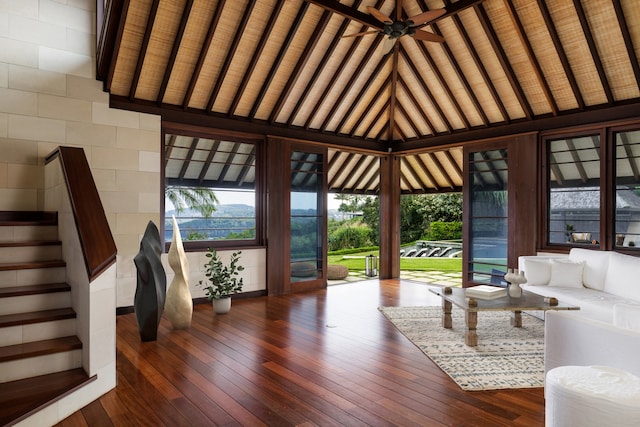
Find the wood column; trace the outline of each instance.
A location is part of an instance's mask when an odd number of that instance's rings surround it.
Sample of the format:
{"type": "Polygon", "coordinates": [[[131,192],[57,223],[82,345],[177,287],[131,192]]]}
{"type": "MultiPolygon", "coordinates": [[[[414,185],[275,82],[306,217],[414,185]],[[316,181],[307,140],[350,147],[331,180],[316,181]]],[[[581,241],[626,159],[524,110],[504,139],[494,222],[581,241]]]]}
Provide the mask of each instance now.
{"type": "Polygon", "coordinates": [[[394,155],[391,155],[380,158],[380,250],[379,275],[381,279],[399,278],[400,274],[400,199],[401,192],[400,185],[400,157],[394,155]]]}

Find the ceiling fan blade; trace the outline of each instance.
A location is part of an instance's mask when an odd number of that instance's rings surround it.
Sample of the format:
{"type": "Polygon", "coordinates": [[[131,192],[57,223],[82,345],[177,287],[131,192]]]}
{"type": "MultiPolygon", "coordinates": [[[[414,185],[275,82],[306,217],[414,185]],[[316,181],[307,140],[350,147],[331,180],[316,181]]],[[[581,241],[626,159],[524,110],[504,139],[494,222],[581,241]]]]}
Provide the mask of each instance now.
{"type": "Polygon", "coordinates": [[[372,34],[376,34],[380,32],[377,30],[368,30],[370,31],[366,31],[352,34],[344,35],[343,34],[342,38],[355,37],[367,35],[372,34]]]}
{"type": "Polygon", "coordinates": [[[444,38],[438,35],[424,31],[417,30],[414,34],[411,35],[416,39],[419,40],[433,42],[442,43],[446,40],[444,38]]]}
{"type": "Polygon", "coordinates": [[[383,23],[391,23],[394,21],[389,17],[385,15],[385,14],[374,8],[370,6],[367,9],[371,15],[372,15],[379,21],[383,23]]]}
{"type": "Polygon", "coordinates": [[[419,26],[436,19],[446,13],[446,11],[443,7],[443,9],[436,9],[424,12],[409,18],[406,20],[412,22],[409,26],[419,26]]]}
{"type": "Polygon", "coordinates": [[[398,39],[396,38],[390,39],[392,38],[387,38],[384,40],[384,44],[383,49],[385,55],[391,51],[395,45],[395,44],[398,39]]]}

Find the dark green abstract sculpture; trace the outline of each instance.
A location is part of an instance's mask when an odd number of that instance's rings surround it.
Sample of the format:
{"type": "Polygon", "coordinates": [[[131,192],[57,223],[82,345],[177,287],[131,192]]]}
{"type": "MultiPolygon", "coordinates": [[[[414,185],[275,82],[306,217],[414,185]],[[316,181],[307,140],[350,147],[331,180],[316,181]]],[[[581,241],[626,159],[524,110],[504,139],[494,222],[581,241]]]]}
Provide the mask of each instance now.
{"type": "Polygon", "coordinates": [[[140,250],[134,259],[137,270],[137,285],[134,300],[134,307],[138,323],[141,338],[143,342],[156,340],[159,323],[164,309],[166,293],[166,274],[161,262],[162,245],[157,227],[151,220],[148,224],[140,244],[140,250]]]}

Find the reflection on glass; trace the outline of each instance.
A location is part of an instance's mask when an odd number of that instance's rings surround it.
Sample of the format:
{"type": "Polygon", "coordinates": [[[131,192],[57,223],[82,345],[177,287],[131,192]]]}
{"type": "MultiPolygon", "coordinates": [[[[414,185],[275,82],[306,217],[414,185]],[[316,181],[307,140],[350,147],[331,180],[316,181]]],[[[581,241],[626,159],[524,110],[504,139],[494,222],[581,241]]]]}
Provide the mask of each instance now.
{"type": "Polygon", "coordinates": [[[616,247],[634,248],[640,246],[640,166],[639,162],[640,154],[640,131],[615,133],[616,151],[616,192],[615,215],[615,243],[616,247]]]}
{"type": "Polygon", "coordinates": [[[472,184],[470,214],[470,242],[469,263],[470,279],[476,282],[498,284],[502,284],[507,265],[507,234],[508,200],[507,196],[508,174],[507,150],[492,150],[481,152],[472,153],[470,164],[470,176],[472,184]]]}
{"type": "Polygon", "coordinates": [[[322,156],[317,153],[292,152],[291,160],[290,227],[290,243],[291,277],[292,282],[316,279],[321,277],[322,265],[323,219],[322,161],[322,156]]]}
{"type": "Polygon", "coordinates": [[[548,243],[563,243],[589,245],[596,244],[600,239],[600,209],[601,203],[600,180],[600,140],[598,135],[562,139],[549,141],[548,146],[549,163],[548,174],[550,192],[549,197],[549,208],[548,243]]]}

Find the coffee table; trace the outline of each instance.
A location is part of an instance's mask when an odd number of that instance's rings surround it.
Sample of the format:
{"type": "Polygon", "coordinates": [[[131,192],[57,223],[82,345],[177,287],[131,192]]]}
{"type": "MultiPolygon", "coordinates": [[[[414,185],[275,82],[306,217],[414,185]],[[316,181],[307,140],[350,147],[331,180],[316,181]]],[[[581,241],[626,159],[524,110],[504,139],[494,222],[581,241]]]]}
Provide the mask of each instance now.
{"type": "Polygon", "coordinates": [[[557,310],[579,310],[579,307],[561,303],[555,298],[544,297],[524,290],[521,297],[516,298],[508,296],[492,299],[482,299],[465,296],[465,288],[442,287],[444,288],[430,288],[429,291],[441,297],[443,310],[442,323],[444,328],[452,328],[451,310],[453,305],[465,310],[465,345],[470,346],[478,346],[477,327],[478,313],[486,311],[511,311],[510,324],[514,327],[522,327],[522,310],[536,311],[557,310]]]}

